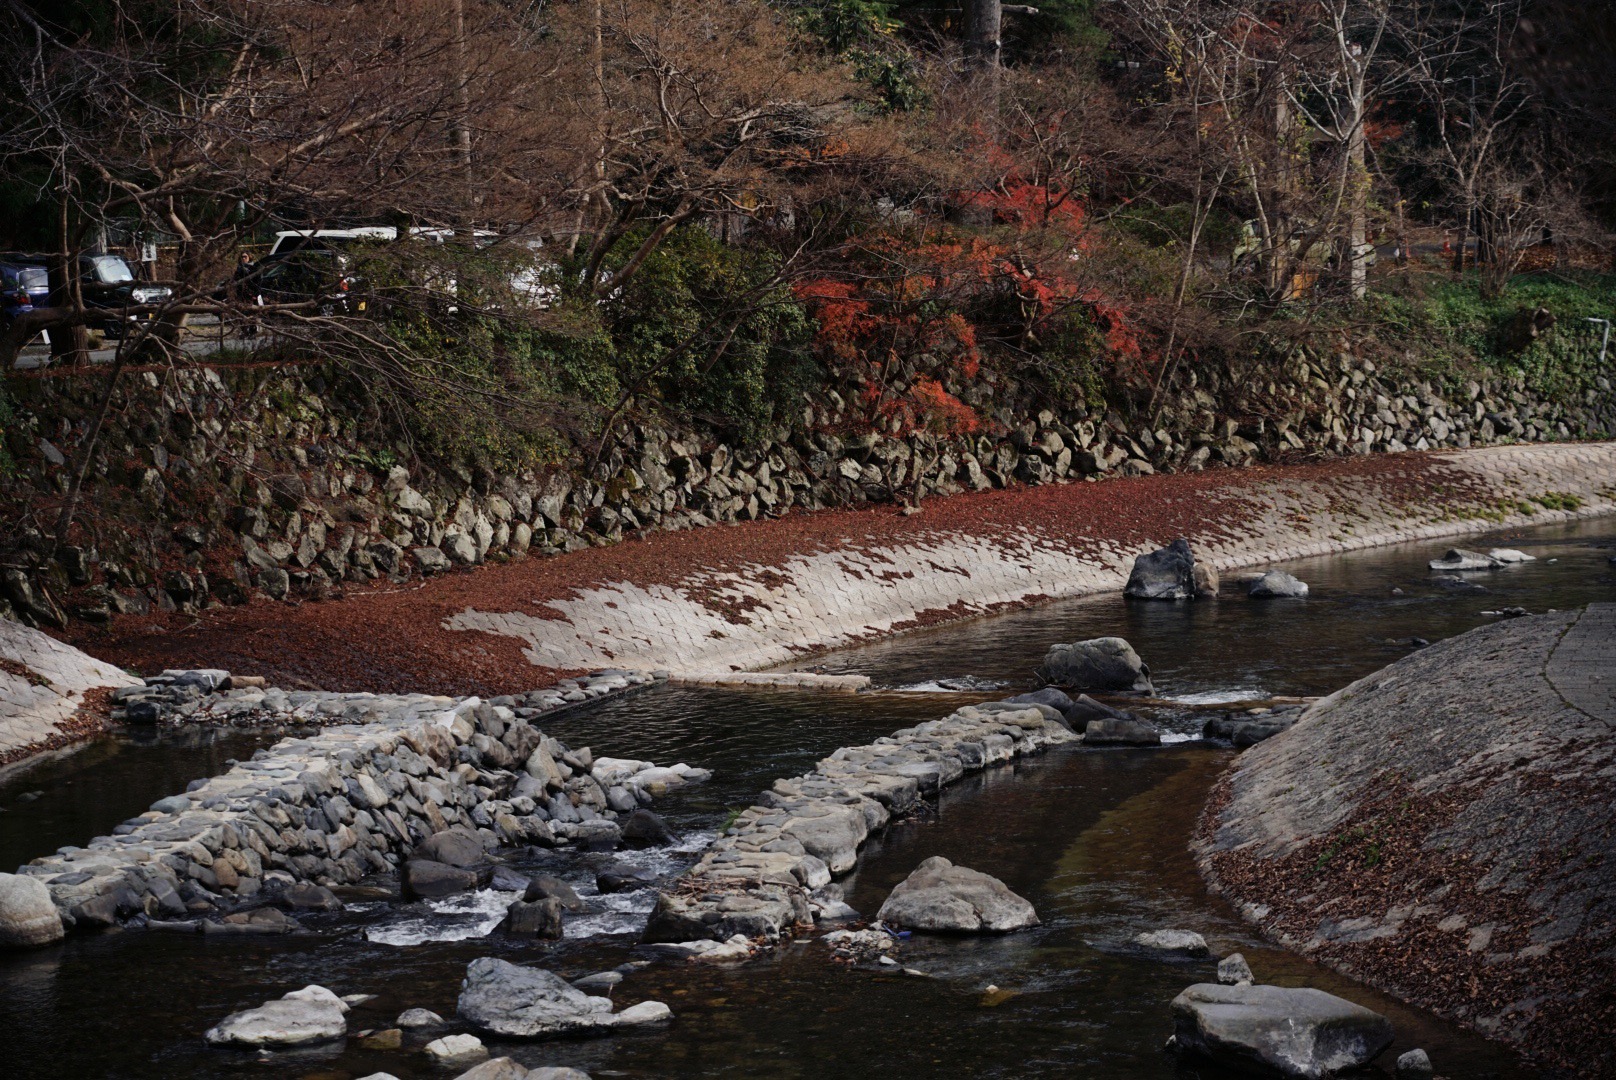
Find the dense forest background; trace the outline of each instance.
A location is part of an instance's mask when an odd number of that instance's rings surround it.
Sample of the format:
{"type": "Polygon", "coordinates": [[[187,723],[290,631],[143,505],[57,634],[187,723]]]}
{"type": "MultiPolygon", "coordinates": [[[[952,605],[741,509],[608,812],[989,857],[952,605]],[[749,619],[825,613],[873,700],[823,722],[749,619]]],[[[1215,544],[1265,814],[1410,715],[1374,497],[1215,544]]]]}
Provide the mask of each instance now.
{"type": "Polygon", "coordinates": [[[187,365],[187,323],[243,314],[227,283],[242,251],[259,256],[276,231],[391,224],[407,239],[365,246],[363,282],[374,301],[363,318],[285,302],[274,334],[254,343],[253,362],[323,366],[417,452],[511,469],[586,457],[625,425],[659,416],[741,443],[807,425],[940,437],[1003,426],[1043,408],[1118,409],[1149,424],[1198,368],[1236,356],[1284,359],[1306,344],[1462,371],[1478,366],[1552,378],[1597,376],[1596,323],[1616,309],[1608,241],[1616,213],[1616,40],[1602,5],[1514,0],[1046,0],[1033,8],[983,0],[98,0],[65,4],[8,0],[0,11],[9,115],[0,145],[0,244],[53,256],[51,304],[5,330],[7,364],[34,332],[51,329],[53,371],[85,362],[89,316],[66,268],[77,253],[149,242],[163,251],[152,271],[173,288],[144,329],[119,343],[114,364],[187,365]]]}

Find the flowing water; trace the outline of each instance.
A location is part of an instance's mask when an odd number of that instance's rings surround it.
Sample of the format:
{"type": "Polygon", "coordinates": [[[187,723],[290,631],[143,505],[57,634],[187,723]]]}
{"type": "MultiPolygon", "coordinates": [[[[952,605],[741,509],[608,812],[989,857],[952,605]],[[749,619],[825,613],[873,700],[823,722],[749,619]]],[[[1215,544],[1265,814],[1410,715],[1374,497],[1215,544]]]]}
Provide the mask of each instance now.
{"type": "MultiPolygon", "coordinates": [[[[1257,940],[1224,903],[1207,895],[1184,845],[1209,786],[1233,756],[1229,749],[1187,740],[1154,750],[1060,750],[967,779],[946,792],[934,812],[896,825],[869,844],[845,884],[851,904],[867,914],[923,858],[937,854],[996,876],[1034,903],[1044,922],[1036,931],[986,939],[911,938],[901,960],[923,977],[845,968],[814,940],[795,942],[756,962],[730,968],[658,964],[630,974],[614,995],[624,1004],[653,997],[671,1004],[677,1019],[661,1031],[533,1044],[491,1044],[530,1066],[566,1063],[603,1076],[846,1077],[1218,1077],[1225,1073],[1179,1064],[1160,1050],[1170,1026],[1166,1004],[1187,984],[1213,977],[1211,962],[1160,962],[1126,947],[1139,930],[1178,927],[1201,931],[1217,953],[1242,950],[1263,982],[1318,986],[1387,1013],[1399,1033],[1394,1051],[1423,1045],[1450,1078],[1539,1076],[1500,1047],[1257,940]]],[[[1595,523],[1487,538],[1529,550],[1538,562],[1466,577],[1487,591],[1453,589],[1423,567],[1443,546],[1424,544],[1286,564],[1314,588],[1308,600],[1252,602],[1240,596],[1182,605],[1136,605],[1109,595],[912,635],[818,660],[823,670],[865,672],[889,691],[848,697],[670,689],[619,700],[545,725],[562,741],[604,753],[713,768],[714,780],[657,806],[685,836],[677,849],[617,856],[670,874],[690,862],[727,816],[778,777],[801,773],[827,752],[945,713],[962,699],[934,688],[963,679],[1024,690],[1049,643],[1110,634],[1126,636],[1149,661],[1160,694],[1190,700],[1329,692],[1429,642],[1492,620],[1482,612],[1516,605],[1536,611],[1616,598],[1616,526],[1595,523]]],[[[451,1017],[465,963],[482,954],[547,966],[570,978],[630,961],[650,894],[594,895],[593,869],[614,856],[546,854],[514,866],[568,877],[592,906],[558,943],[515,942],[492,929],[509,897],[489,892],[422,905],[368,898],[337,914],[304,917],[314,935],[263,940],[114,931],[0,959],[0,1075],[7,1077],[253,1077],[346,1080],[384,1070],[407,1080],[438,1075],[414,1047],[382,1053],[347,1045],[265,1056],[206,1049],[200,1033],[227,1013],[314,981],[340,992],[377,995],[350,1015],[350,1031],[386,1027],[403,1008],[421,1006],[451,1017]]],[[[108,740],[0,779],[0,854],[11,864],[95,834],[256,746],[255,736],[194,733],[161,741],[108,740]]],[[[1193,734],[1201,719],[1188,711],[1154,717],[1178,733],[1193,734]]]]}

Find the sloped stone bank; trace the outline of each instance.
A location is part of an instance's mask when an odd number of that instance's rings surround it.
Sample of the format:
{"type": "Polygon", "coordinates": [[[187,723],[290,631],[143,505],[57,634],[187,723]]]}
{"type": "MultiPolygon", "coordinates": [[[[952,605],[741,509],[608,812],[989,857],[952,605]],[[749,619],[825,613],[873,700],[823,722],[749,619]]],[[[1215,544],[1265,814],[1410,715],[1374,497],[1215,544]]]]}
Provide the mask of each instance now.
{"type": "MultiPolygon", "coordinates": [[[[363,407],[340,399],[315,370],[220,367],[143,372],[124,378],[91,468],[83,515],[95,540],[54,550],[37,531],[0,534],[0,611],[45,626],[155,610],[192,612],[251,597],[323,599],[379,577],[402,580],[521,555],[569,552],[639,534],[774,517],[784,513],[1116,475],[1133,476],[1308,457],[1602,437],[1616,430],[1616,399],[1605,377],[1573,395],[1540,395],[1517,376],[1440,386],[1344,353],[1333,357],[1301,354],[1284,364],[1254,363],[1247,369],[1187,371],[1154,427],[1100,405],[1055,411],[1019,404],[1011,387],[965,395],[987,421],[977,433],[951,441],[868,430],[834,391],[825,391],[794,428],[782,428],[751,445],[732,445],[704,431],[646,423],[622,426],[612,438],[552,470],[495,474],[463,463],[414,463],[408,438],[377,432],[363,407]]],[[[106,373],[89,370],[66,377],[13,378],[8,389],[18,408],[5,433],[17,472],[0,480],[0,516],[20,523],[57,501],[77,458],[82,418],[94,409],[106,373]]]]}
{"type": "Polygon", "coordinates": [[[964,706],[943,719],[925,722],[862,746],[840,748],[802,776],[779,780],[734,821],[673,890],[660,893],[644,937],[647,942],[726,941],[735,935],[778,941],[799,925],[811,924],[819,907],[838,898],[815,892],[855,866],[858,850],[870,834],[967,774],[1081,738],[1036,707],[964,706]]]}
{"type": "MultiPolygon", "coordinates": [[[[706,778],[701,770],[603,758],[559,744],[507,707],[471,698],[353,695],[366,722],[330,727],[311,737],[286,739],[117,827],[115,834],[35,860],[17,872],[43,881],[67,924],[105,925],[136,914],[169,921],[205,917],[261,902],[297,881],[338,886],[395,870],[426,838],[456,827],[476,833],[485,849],[526,844],[549,846],[618,840],[617,815],[647,804],[668,788],[706,778]]],[[[648,675],[623,675],[623,684],[651,682],[648,675]]]]}
{"type": "Polygon", "coordinates": [[[1272,940],[1506,1042],[1579,1076],[1616,1076],[1607,1043],[1616,1018],[1616,700],[1616,604],[1596,604],[1585,610],[1520,618],[1469,632],[1419,651],[1313,704],[1293,726],[1245,752],[1213,790],[1194,848],[1207,879],[1272,940]]]}

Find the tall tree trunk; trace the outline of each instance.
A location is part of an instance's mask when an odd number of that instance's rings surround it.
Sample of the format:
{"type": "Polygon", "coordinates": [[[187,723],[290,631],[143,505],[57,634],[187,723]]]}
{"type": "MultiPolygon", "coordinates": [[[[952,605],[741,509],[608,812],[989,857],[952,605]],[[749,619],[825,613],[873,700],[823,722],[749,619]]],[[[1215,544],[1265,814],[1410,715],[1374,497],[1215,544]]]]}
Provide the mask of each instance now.
{"type": "MultiPolygon", "coordinates": [[[[64,185],[59,200],[57,251],[48,263],[49,305],[53,308],[67,309],[77,314],[84,309],[77,254],[73,249],[69,228],[69,193],[64,185]]],[[[79,321],[70,326],[58,327],[50,332],[50,351],[53,362],[76,365],[88,362],[88,338],[85,326],[79,321]]]]}
{"type": "Polygon", "coordinates": [[[979,71],[996,72],[1001,65],[1002,0],[967,0],[967,47],[973,67],[979,71]]]}
{"type": "Polygon", "coordinates": [[[1368,259],[1367,242],[1368,175],[1365,162],[1366,153],[1364,123],[1365,105],[1362,88],[1356,88],[1353,97],[1353,123],[1348,135],[1347,147],[1349,196],[1349,221],[1347,258],[1351,296],[1356,301],[1366,297],[1368,259]]]}
{"type": "Polygon", "coordinates": [[[455,70],[453,76],[455,95],[454,143],[458,162],[463,172],[464,195],[465,205],[468,211],[474,207],[475,199],[472,189],[472,142],[470,124],[470,101],[465,16],[465,0],[452,0],[453,12],[453,42],[455,70]]]}

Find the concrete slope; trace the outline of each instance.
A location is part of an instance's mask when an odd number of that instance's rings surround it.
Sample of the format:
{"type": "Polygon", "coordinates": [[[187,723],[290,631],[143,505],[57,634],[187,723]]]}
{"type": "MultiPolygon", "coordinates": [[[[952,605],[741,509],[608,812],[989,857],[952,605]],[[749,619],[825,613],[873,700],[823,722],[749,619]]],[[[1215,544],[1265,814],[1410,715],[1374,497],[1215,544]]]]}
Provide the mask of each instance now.
{"type": "Polygon", "coordinates": [[[1315,704],[1292,729],[1245,752],[1214,791],[1194,843],[1207,879],[1273,940],[1584,1076],[1616,1076],[1607,1041],[1616,1017],[1616,698],[1616,604],[1596,604],[1583,611],[1552,613],[1481,628],[1415,653],[1315,704]]]}

